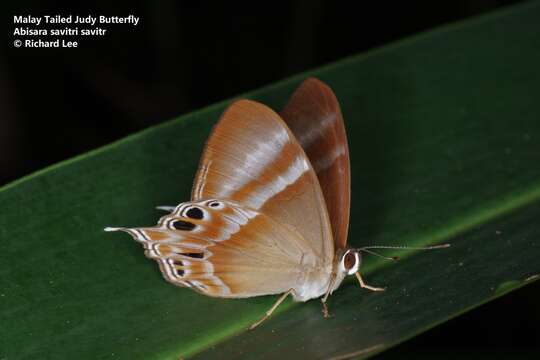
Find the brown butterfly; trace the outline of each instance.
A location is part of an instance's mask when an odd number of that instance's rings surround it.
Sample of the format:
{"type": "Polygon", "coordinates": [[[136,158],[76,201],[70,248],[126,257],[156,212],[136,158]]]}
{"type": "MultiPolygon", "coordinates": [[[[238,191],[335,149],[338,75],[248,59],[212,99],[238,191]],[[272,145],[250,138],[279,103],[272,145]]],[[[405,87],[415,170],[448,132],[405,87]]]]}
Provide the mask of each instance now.
{"type": "MultiPolygon", "coordinates": [[[[244,298],[264,295],[283,294],[252,328],[264,321],[290,293],[295,301],[305,301],[322,296],[323,311],[327,317],[326,299],[339,287],[346,275],[356,275],[361,287],[375,291],[385,289],[366,285],[359,272],[362,251],[372,253],[372,248],[399,248],[395,247],[374,246],[355,249],[347,248],[350,202],[350,169],[347,139],[341,111],[337,99],[329,87],[317,79],[309,78],[296,90],[280,116],[265,105],[249,100],[238,100],[227,108],[208,139],[193,186],[191,200],[174,207],[161,207],[172,212],[161,218],[156,226],[136,228],[106,228],[107,231],[123,230],[143,244],[146,256],[157,261],[166,280],[176,285],[189,288],[208,296],[227,298],[244,298]]],[[[446,247],[441,245],[429,248],[446,247]]]]}

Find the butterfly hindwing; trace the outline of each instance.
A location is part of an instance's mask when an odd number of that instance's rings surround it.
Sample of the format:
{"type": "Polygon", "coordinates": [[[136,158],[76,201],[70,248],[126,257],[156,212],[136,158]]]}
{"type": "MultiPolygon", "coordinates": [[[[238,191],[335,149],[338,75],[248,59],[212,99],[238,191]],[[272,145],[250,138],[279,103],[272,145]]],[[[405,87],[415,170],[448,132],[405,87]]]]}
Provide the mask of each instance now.
{"type": "Polygon", "coordinates": [[[172,213],[161,218],[156,227],[118,229],[129,233],[144,246],[146,256],[157,261],[166,280],[178,286],[189,287],[208,296],[237,298],[282,293],[301,286],[305,279],[306,274],[320,271],[324,267],[313,253],[312,244],[262,213],[249,209],[228,201],[216,200],[181,203],[172,213]]]}

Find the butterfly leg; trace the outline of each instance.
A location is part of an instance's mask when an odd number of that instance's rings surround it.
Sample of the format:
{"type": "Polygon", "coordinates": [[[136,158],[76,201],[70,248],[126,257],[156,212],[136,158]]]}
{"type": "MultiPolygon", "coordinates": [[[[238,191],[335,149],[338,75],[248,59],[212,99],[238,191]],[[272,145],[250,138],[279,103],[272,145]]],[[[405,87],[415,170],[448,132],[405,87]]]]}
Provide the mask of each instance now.
{"type": "Polygon", "coordinates": [[[375,287],[365,284],[359,272],[356,272],[355,274],[360,284],[361,288],[364,288],[373,291],[385,291],[385,288],[375,287]]]}
{"type": "Polygon", "coordinates": [[[333,273],[327,290],[324,297],[321,299],[322,307],[323,317],[327,318],[331,316],[330,315],[328,309],[327,303],[326,303],[329,296],[332,292],[333,287],[336,279],[335,273],[333,273]]]}
{"type": "Polygon", "coordinates": [[[285,300],[287,296],[293,292],[293,289],[290,289],[280,297],[272,307],[267,311],[263,317],[249,327],[250,330],[252,330],[259,325],[269,317],[271,316],[271,315],[278,306],[285,300]]]}
{"type": "Polygon", "coordinates": [[[327,303],[326,302],[324,298],[320,300],[322,301],[321,302],[323,307],[322,310],[324,319],[325,318],[329,318],[330,316],[327,303]]]}

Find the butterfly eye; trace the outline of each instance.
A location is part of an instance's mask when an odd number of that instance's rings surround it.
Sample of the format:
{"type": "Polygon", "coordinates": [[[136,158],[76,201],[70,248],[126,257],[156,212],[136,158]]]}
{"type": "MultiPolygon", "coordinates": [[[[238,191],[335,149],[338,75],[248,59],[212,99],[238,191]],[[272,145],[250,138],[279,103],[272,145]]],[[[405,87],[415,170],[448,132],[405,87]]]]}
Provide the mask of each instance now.
{"type": "Polygon", "coordinates": [[[207,204],[207,205],[215,209],[221,209],[225,206],[224,205],[222,202],[216,201],[212,201],[207,204]]]}
{"type": "Polygon", "coordinates": [[[358,252],[354,251],[348,251],[343,257],[342,261],[342,265],[344,269],[349,275],[353,274],[358,271],[358,270],[360,263],[358,252]]]}
{"type": "Polygon", "coordinates": [[[196,219],[199,220],[204,218],[204,214],[202,210],[199,208],[195,207],[191,207],[185,212],[185,216],[192,219],[196,219]]]}
{"type": "Polygon", "coordinates": [[[344,260],[344,266],[346,270],[349,270],[353,268],[356,262],[356,259],[353,253],[350,252],[346,254],[344,260]]]}

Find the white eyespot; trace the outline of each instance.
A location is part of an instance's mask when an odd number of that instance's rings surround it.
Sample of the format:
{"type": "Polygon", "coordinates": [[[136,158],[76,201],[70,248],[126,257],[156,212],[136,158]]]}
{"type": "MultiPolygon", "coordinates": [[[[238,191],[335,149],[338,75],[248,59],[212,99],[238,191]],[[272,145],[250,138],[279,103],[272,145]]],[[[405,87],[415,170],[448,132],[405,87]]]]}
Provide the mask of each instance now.
{"type": "Polygon", "coordinates": [[[224,208],[225,207],[224,203],[216,200],[209,200],[206,205],[211,208],[218,210],[220,210],[224,208]]]}
{"type": "Polygon", "coordinates": [[[360,260],[358,252],[354,250],[349,250],[341,257],[340,267],[342,271],[347,273],[347,275],[351,275],[355,274],[358,270],[360,265],[360,260]]]}

